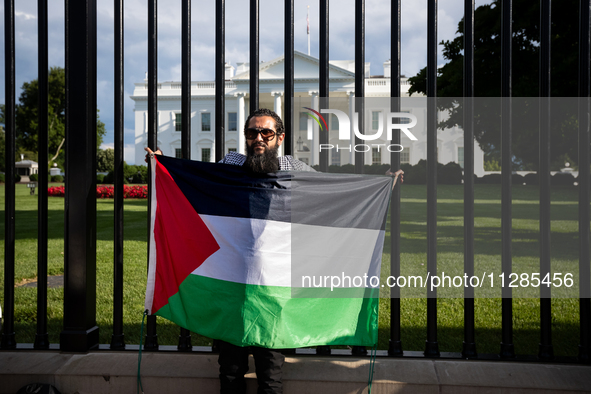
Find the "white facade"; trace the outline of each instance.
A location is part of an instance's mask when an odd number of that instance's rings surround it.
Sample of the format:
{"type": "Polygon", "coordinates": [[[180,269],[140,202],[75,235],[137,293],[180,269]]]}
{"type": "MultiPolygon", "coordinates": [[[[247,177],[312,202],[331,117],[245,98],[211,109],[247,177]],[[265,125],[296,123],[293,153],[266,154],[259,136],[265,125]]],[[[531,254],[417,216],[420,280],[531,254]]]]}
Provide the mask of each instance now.
{"type": "MultiPolygon", "coordinates": [[[[321,131],[316,123],[312,124],[314,140],[308,140],[306,107],[318,110],[319,60],[296,50],[294,57],[294,126],[286,125],[286,130],[294,132],[294,156],[311,165],[317,164],[319,156],[318,136],[321,131]]],[[[192,82],[191,93],[191,159],[214,161],[215,143],[215,82],[192,82]]],[[[243,153],[245,142],[242,131],[249,107],[249,63],[238,63],[235,76],[233,66],[226,65],[225,123],[226,131],[226,151],[235,150],[243,153]]],[[[158,127],[157,144],[166,156],[179,156],[181,147],[180,117],[181,99],[181,82],[163,82],[158,85],[158,127]]],[[[385,131],[378,139],[363,142],[368,146],[355,146],[354,142],[339,140],[338,125],[331,114],[326,114],[329,137],[329,164],[342,165],[354,162],[354,149],[367,150],[364,157],[365,164],[390,162],[385,131]]],[[[384,76],[369,77],[369,62],[365,68],[365,134],[375,134],[379,118],[389,113],[390,79],[390,61],[384,62],[384,76]]],[[[330,109],[340,109],[353,120],[355,88],[354,61],[331,61],[329,73],[330,109]]],[[[283,92],[284,82],[284,56],[259,65],[259,107],[272,109],[281,116],[285,113],[283,92]]],[[[417,117],[417,125],[410,130],[417,140],[413,141],[403,134],[401,160],[413,164],[426,157],[426,147],[425,110],[408,98],[409,82],[403,77],[402,84],[402,111],[411,113],[417,117]]],[[[143,163],[147,141],[147,82],[136,83],[132,99],[135,103],[135,163],[143,163]]],[[[438,161],[445,164],[451,161],[463,164],[463,132],[459,127],[438,131],[438,161]]],[[[483,152],[475,142],[475,171],[478,176],[483,176],[483,152]]]]}

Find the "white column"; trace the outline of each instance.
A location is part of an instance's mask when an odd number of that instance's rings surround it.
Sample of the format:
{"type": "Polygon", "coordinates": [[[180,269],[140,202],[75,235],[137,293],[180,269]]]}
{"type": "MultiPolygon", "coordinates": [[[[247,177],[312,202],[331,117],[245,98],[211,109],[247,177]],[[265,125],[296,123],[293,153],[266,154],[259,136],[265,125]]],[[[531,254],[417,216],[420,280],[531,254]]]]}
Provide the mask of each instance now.
{"type": "Polygon", "coordinates": [[[244,128],[245,116],[245,104],[244,100],[245,94],[244,92],[240,92],[233,95],[237,98],[237,119],[238,141],[237,152],[239,153],[246,154],[245,149],[245,140],[243,126],[244,128]]]}
{"type": "MultiPolygon", "coordinates": [[[[282,119],[283,119],[282,115],[281,106],[282,102],[281,97],[283,94],[283,92],[271,92],[271,94],[274,98],[274,112],[282,119]]],[[[284,145],[282,144],[279,150],[279,154],[281,157],[284,153],[284,145]]],[[[286,130],[288,129],[287,125],[283,124],[286,130]]]]}
{"type": "Polygon", "coordinates": [[[271,94],[274,98],[274,112],[277,113],[280,118],[282,118],[281,103],[282,103],[281,98],[281,96],[284,94],[281,92],[271,92],[271,94]]]}
{"type": "MultiPolygon", "coordinates": [[[[315,122],[313,122],[313,139],[310,143],[310,166],[315,165],[319,163],[319,148],[317,144],[319,143],[319,133],[318,124],[315,122]]],[[[314,110],[318,111],[318,97],[319,91],[310,91],[309,94],[311,97],[311,106],[314,110]]]]}
{"type": "Polygon", "coordinates": [[[349,154],[349,163],[355,165],[355,155],[354,151],[355,141],[355,135],[353,129],[354,126],[352,122],[354,118],[353,115],[355,111],[355,91],[347,91],[347,95],[349,100],[349,118],[351,122],[350,138],[351,144],[351,151],[349,154]]]}

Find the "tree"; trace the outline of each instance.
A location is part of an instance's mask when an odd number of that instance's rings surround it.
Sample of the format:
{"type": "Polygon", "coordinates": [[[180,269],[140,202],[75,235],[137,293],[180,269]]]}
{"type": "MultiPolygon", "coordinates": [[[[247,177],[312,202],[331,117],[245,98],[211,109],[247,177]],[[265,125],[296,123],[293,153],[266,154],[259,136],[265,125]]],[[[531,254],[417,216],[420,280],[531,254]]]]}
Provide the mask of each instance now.
{"type": "MultiPolygon", "coordinates": [[[[513,2],[512,97],[537,97],[539,93],[539,44],[540,2],[517,0],[513,2]]],[[[566,0],[555,4],[552,10],[551,66],[552,80],[551,97],[576,97],[578,93],[577,75],[578,69],[578,0],[566,0]]],[[[494,0],[491,4],[479,6],[475,11],[475,27],[474,62],[475,66],[474,87],[476,97],[501,97],[501,0],[494,0]]],[[[437,85],[438,97],[463,97],[463,37],[464,23],[463,18],[458,25],[458,37],[450,41],[443,41],[443,56],[448,62],[438,70],[437,85]]],[[[500,159],[500,106],[491,107],[481,112],[475,122],[474,136],[489,159],[500,159]]],[[[514,127],[512,150],[515,165],[524,169],[536,169],[538,165],[538,124],[520,124],[514,127]]],[[[553,121],[551,140],[551,159],[556,167],[560,164],[560,156],[577,157],[577,143],[576,122],[572,121],[575,113],[553,121]]],[[[448,110],[451,117],[438,125],[441,129],[463,124],[461,103],[457,100],[443,100],[438,103],[439,110],[448,110]]],[[[409,79],[411,86],[409,93],[426,93],[426,67],[409,79]]],[[[535,118],[535,112],[529,112],[530,119],[535,118]]],[[[534,105],[530,111],[537,111],[534,105]]]]}
{"type": "MultiPolygon", "coordinates": [[[[48,76],[48,140],[49,164],[53,161],[63,163],[64,159],[63,151],[65,139],[65,70],[60,67],[51,67],[48,76]]],[[[39,92],[38,79],[22,84],[22,91],[19,99],[19,103],[16,107],[15,116],[17,145],[20,149],[37,152],[38,147],[38,110],[39,92]]],[[[100,121],[97,109],[97,148],[102,142],[102,137],[106,134],[105,125],[100,121]]]]}
{"type": "Polygon", "coordinates": [[[115,154],[113,149],[107,149],[103,150],[99,149],[97,153],[97,172],[109,172],[114,170],[115,154]]]}

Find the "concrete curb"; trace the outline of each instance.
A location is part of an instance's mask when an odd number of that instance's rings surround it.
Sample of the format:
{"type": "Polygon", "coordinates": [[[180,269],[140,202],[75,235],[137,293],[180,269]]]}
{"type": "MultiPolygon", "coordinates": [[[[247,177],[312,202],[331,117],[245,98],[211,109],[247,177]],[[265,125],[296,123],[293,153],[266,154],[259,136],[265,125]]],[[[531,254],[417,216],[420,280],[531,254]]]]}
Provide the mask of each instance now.
{"type": "MultiPolygon", "coordinates": [[[[478,393],[497,394],[514,393],[518,394],[535,393],[591,393],[591,367],[578,365],[562,364],[415,359],[376,358],[372,393],[478,393]]],[[[101,351],[79,354],[64,353],[57,351],[0,351],[0,394],[12,394],[28,383],[51,383],[64,394],[127,394],[136,392],[137,353],[101,351]]],[[[345,393],[366,393],[369,369],[369,359],[343,357],[287,356],[284,371],[285,394],[302,393],[340,394],[345,393]]],[[[145,394],[188,393],[219,393],[217,354],[155,353],[144,352],[142,359],[142,381],[145,394]]],[[[248,373],[248,393],[256,393],[256,382],[254,373],[248,373]]],[[[251,359],[250,371],[254,371],[254,364],[251,359]]]]}

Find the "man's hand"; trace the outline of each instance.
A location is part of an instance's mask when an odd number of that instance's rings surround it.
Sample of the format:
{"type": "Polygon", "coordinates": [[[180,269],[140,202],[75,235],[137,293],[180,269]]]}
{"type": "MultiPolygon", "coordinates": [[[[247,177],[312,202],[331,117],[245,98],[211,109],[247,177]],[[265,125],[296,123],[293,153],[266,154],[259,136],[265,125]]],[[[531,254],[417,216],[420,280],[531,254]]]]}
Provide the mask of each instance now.
{"type": "Polygon", "coordinates": [[[394,176],[394,180],[392,188],[393,189],[396,184],[398,178],[399,176],[402,184],[403,182],[403,176],[404,172],[403,170],[399,170],[394,173],[391,172],[391,169],[387,170],[389,171],[386,171],[385,175],[394,176]]]}
{"type": "Polygon", "coordinates": [[[145,162],[148,163],[149,161],[149,156],[156,154],[157,155],[162,155],[162,151],[158,148],[157,149],[154,153],[149,147],[145,147],[144,149],[147,153],[148,152],[145,157],[145,162]]]}

